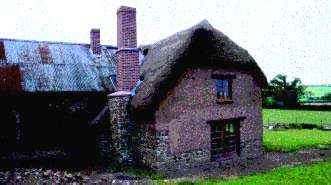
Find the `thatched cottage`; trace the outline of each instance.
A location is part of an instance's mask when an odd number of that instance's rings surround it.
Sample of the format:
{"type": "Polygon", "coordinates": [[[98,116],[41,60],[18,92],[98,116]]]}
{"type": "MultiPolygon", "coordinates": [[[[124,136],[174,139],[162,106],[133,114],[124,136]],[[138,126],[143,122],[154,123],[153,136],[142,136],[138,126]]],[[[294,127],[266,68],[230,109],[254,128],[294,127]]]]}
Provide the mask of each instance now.
{"type": "MultiPolygon", "coordinates": [[[[61,102],[62,98],[77,99],[85,97],[87,102],[78,108],[91,110],[84,121],[95,124],[106,120],[101,118],[107,112],[109,116],[105,124],[111,132],[111,146],[114,152],[112,158],[125,163],[139,163],[158,170],[179,169],[204,165],[242,162],[259,157],[262,152],[262,119],[261,90],[267,83],[265,75],[247,51],[239,46],[218,30],[212,27],[207,21],[203,21],[186,30],[177,33],[151,45],[137,47],[136,22],[136,9],[122,6],[117,10],[117,47],[100,45],[100,32],[96,29],[91,30],[91,44],[75,44],[8,40],[0,40],[1,77],[0,91],[15,96],[22,97],[18,93],[24,94],[24,98],[35,97],[34,102],[39,102],[37,95],[43,97],[46,102],[55,97],[61,102]],[[102,102],[102,97],[108,98],[107,111],[102,104],[94,105],[94,99],[102,102]]],[[[23,120],[30,115],[20,115],[23,120]]],[[[13,116],[13,122],[17,121],[17,116],[13,116]]]]}

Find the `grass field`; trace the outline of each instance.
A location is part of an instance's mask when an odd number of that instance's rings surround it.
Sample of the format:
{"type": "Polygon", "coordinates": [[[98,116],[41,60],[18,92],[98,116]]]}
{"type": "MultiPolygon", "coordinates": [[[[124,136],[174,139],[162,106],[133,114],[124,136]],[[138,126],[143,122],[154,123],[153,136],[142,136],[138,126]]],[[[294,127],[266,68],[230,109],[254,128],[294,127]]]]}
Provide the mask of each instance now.
{"type": "Polygon", "coordinates": [[[313,130],[304,129],[300,129],[302,130],[293,130],[273,131],[265,130],[264,133],[263,139],[263,143],[265,150],[270,151],[279,151],[288,152],[297,150],[305,148],[315,148],[313,147],[320,148],[324,147],[327,145],[331,145],[331,132],[329,131],[313,130]]]}
{"type": "MultiPolygon", "coordinates": [[[[277,168],[273,170],[263,173],[259,173],[254,175],[242,177],[236,179],[226,180],[201,180],[194,183],[194,184],[205,185],[215,185],[213,184],[222,185],[240,185],[244,184],[253,185],[277,185],[281,184],[288,185],[316,184],[321,185],[331,185],[331,159],[327,160],[327,161],[314,164],[294,167],[289,167],[277,168]]],[[[189,184],[193,184],[192,182],[184,181],[175,181],[167,183],[162,182],[156,184],[175,184],[180,185],[189,184]]]]}
{"type": "MultiPolygon", "coordinates": [[[[329,93],[331,93],[331,86],[307,86],[306,90],[305,91],[305,92],[309,92],[309,91],[313,93],[311,97],[318,98],[320,98],[325,95],[329,93]]],[[[308,97],[304,97],[299,100],[304,102],[308,100],[308,97]]]]}
{"type": "Polygon", "coordinates": [[[331,124],[331,111],[316,111],[296,110],[290,110],[270,109],[263,109],[263,122],[266,126],[268,123],[303,123],[324,124],[331,124]]]}

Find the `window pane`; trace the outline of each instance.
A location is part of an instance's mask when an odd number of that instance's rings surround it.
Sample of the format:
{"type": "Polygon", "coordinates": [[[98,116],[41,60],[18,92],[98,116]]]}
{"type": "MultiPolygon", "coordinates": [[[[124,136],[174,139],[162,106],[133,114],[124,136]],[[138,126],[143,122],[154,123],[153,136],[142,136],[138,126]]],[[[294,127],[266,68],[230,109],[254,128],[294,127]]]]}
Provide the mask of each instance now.
{"type": "Polygon", "coordinates": [[[218,97],[223,96],[223,90],[224,92],[223,87],[223,81],[221,80],[216,80],[216,85],[217,97],[220,98],[218,97]]]}
{"type": "Polygon", "coordinates": [[[229,134],[234,134],[235,130],[234,125],[234,123],[227,123],[226,126],[226,133],[229,134]]]}
{"type": "Polygon", "coordinates": [[[230,85],[230,81],[227,79],[217,79],[216,82],[216,91],[217,99],[218,97],[219,101],[223,101],[228,99],[231,97],[230,90],[231,92],[230,87],[231,89],[230,85]]]}
{"type": "Polygon", "coordinates": [[[229,125],[230,129],[229,127],[229,133],[234,133],[234,125],[235,124],[231,123],[229,125]]]}
{"type": "Polygon", "coordinates": [[[223,93],[225,97],[229,97],[229,85],[228,80],[223,80],[223,85],[224,93],[223,93]]]}

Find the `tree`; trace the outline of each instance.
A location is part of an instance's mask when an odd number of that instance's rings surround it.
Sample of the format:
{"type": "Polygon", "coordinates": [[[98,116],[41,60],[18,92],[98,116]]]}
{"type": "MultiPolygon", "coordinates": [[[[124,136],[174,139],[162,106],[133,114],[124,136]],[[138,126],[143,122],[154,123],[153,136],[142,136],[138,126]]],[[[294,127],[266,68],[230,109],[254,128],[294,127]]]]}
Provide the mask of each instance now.
{"type": "Polygon", "coordinates": [[[312,91],[308,91],[306,90],[303,96],[303,97],[305,100],[309,100],[313,99],[315,95],[314,94],[312,91]]]}
{"type": "Polygon", "coordinates": [[[298,106],[299,104],[299,98],[303,96],[305,88],[302,84],[300,79],[296,77],[293,81],[289,82],[287,81],[287,77],[286,75],[278,74],[277,76],[270,81],[269,86],[265,89],[263,93],[264,99],[264,103],[267,103],[268,98],[272,98],[276,103],[276,104],[280,104],[285,106],[287,107],[291,107],[298,106]]]}
{"type": "Polygon", "coordinates": [[[320,99],[327,101],[331,101],[331,93],[327,93],[326,95],[322,96],[322,98],[320,99]]]}

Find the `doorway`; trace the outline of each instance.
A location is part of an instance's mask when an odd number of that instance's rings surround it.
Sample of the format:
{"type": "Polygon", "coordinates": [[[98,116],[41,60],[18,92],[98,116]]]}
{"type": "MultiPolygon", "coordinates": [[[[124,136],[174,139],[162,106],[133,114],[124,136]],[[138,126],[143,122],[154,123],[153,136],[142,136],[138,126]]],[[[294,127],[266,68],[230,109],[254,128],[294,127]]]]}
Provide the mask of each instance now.
{"type": "Polygon", "coordinates": [[[238,119],[230,119],[228,120],[222,120],[214,121],[210,122],[211,126],[211,160],[214,161],[222,161],[231,159],[236,156],[240,156],[240,120],[238,119]]]}

